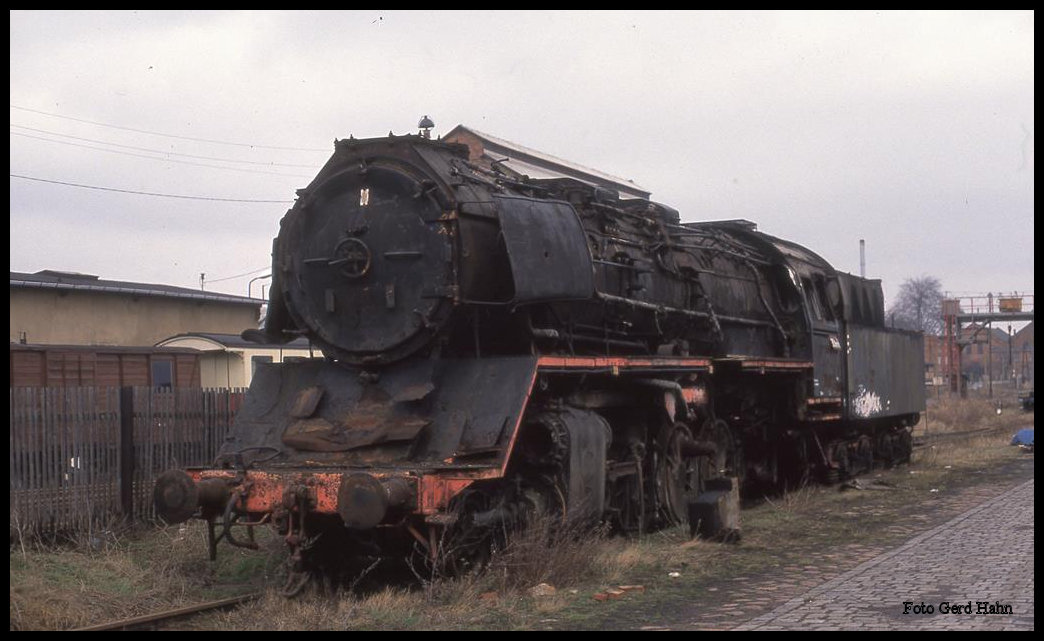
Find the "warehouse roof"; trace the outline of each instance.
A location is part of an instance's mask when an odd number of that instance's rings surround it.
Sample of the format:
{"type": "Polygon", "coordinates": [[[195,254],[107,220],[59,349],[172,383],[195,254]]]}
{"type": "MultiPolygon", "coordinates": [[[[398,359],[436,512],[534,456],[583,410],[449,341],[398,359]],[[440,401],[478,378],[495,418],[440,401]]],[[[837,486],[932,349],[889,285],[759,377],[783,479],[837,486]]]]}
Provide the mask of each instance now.
{"type": "Polygon", "coordinates": [[[460,136],[470,135],[481,140],[483,149],[483,161],[494,162],[521,175],[526,175],[532,178],[552,178],[567,177],[619,191],[622,197],[640,198],[647,199],[652,193],[629,180],[618,177],[559,158],[477,130],[463,125],[458,125],[441,138],[446,141],[457,141],[460,136]]]}
{"type": "Polygon", "coordinates": [[[10,272],[10,287],[15,288],[28,288],[107,293],[137,296],[149,296],[259,306],[265,302],[264,300],[166,285],[123,281],[103,280],[96,275],[48,270],[44,270],[34,273],[10,272]]]}

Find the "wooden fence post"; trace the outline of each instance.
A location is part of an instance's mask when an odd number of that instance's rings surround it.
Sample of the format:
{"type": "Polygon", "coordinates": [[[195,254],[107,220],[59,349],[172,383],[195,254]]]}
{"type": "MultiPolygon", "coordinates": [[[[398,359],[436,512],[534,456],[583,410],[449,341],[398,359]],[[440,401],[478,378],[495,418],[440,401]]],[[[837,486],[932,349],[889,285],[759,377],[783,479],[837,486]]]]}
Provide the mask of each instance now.
{"type": "Polygon", "coordinates": [[[120,452],[119,475],[121,508],[124,517],[130,520],[133,516],[133,486],[135,462],[135,457],[133,436],[134,430],[134,387],[125,386],[120,388],[120,452]]]}

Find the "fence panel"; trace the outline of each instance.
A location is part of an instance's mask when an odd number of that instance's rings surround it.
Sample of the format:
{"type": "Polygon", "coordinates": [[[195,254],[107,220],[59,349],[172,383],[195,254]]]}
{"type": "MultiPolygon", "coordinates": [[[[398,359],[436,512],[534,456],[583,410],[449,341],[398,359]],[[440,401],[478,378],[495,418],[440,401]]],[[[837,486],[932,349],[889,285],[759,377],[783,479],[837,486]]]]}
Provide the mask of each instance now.
{"type": "Polygon", "coordinates": [[[80,530],[101,525],[115,518],[153,519],[152,488],[156,476],[167,469],[209,465],[224,440],[244,390],[185,388],[166,389],[136,388],[62,388],[22,387],[10,389],[10,525],[12,534],[80,530]]]}
{"type": "Polygon", "coordinates": [[[233,416],[228,410],[229,399],[241,397],[243,390],[184,388],[157,390],[146,388],[134,388],[133,450],[135,454],[133,476],[133,514],[137,517],[150,518],[154,516],[152,490],[155,479],[159,474],[169,469],[208,465],[214,460],[231,424],[233,416]]]}

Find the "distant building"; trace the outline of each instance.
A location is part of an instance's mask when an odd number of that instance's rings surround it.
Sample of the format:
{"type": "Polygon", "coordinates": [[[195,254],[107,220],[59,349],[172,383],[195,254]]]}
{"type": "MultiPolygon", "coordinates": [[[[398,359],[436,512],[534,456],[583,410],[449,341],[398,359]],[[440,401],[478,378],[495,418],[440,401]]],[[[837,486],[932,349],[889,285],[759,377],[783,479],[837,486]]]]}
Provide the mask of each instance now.
{"type": "Polygon", "coordinates": [[[926,377],[926,383],[940,386],[945,384],[945,344],[943,338],[939,336],[925,333],[924,338],[925,357],[926,377]]]}
{"type": "Polygon", "coordinates": [[[1031,322],[1016,333],[1015,332],[1013,343],[1013,353],[1014,357],[1016,374],[1020,377],[1020,381],[1029,382],[1033,382],[1034,360],[1034,325],[1032,321],[1031,322]]]}
{"type": "MultiPolygon", "coordinates": [[[[1013,375],[1020,384],[1033,381],[1034,326],[1032,321],[1012,336],[995,323],[992,330],[985,325],[975,323],[963,326],[959,342],[963,345],[960,358],[962,371],[969,381],[976,382],[986,380],[991,371],[994,381],[1012,380],[1013,375]]],[[[942,336],[925,335],[926,382],[935,385],[946,385],[945,340],[942,336]]]]}
{"type": "Polygon", "coordinates": [[[187,332],[239,333],[245,329],[257,327],[263,300],[165,285],[105,280],[93,275],[45,270],[33,274],[10,272],[10,339],[12,343],[31,344],[149,347],[170,336],[187,332]]]}
{"type": "Polygon", "coordinates": [[[467,145],[471,162],[488,169],[495,165],[511,177],[526,176],[537,179],[569,177],[593,185],[617,191],[621,198],[634,198],[649,199],[650,192],[630,181],[567,161],[479,131],[459,124],[440,139],[445,142],[453,142],[467,145]]]}
{"type": "Polygon", "coordinates": [[[188,348],[200,352],[201,383],[204,388],[217,387],[237,388],[249,386],[258,363],[277,363],[323,356],[320,351],[312,349],[307,339],[301,337],[284,345],[263,345],[246,341],[237,334],[188,333],[168,338],[156,344],[161,348],[188,348]]]}
{"type": "Polygon", "coordinates": [[[961,355],[962,372],[973,382],[992,379],[996,381],[1031,381],[1033,377],[1033,326],[1032,322],[1016,334],[1010,336],[1008,332],[995,324],[991,327],[974,323],[962,327],[961,343],[965,345],[961,355]]]}

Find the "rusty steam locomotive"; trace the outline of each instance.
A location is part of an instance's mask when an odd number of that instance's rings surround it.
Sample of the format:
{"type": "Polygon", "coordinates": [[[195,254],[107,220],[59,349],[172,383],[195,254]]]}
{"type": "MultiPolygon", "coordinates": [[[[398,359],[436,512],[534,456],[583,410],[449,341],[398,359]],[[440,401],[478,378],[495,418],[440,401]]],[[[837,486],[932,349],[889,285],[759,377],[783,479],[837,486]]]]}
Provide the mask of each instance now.
{"type": "Polygon", "coordinates": [[[689,502],[718,477],[736,477],[744,484],[796,485],[812,477],[834,480],[910,457],[910,429],[924,407],[922,335],[885,327],[881,283],[838,272],[808,248],[761,233],[748,221],[681,223],[678,211],[645,199],[629,199],[572,178],[528,179],[469,161],[467,147],[409,135],[336,142],[333,155],[287,213],[273,247],[273,280],[267,321],[259,339],[275,343],[304,335],[322,348],[325,358],[259,367],[235,424],[213,467],[165,472],[154,489],[158,512],[171,523],[199,516],[210,524],[212,556],[218,541],[251,546],[235,526],[271,523],[287,538],[295,583],[333,558],[364,559],[415,554],[459,565],[479,555],[492,530],[540,510],[611,523],[621,530],[638,531],[682,522],[689,502]]]}

